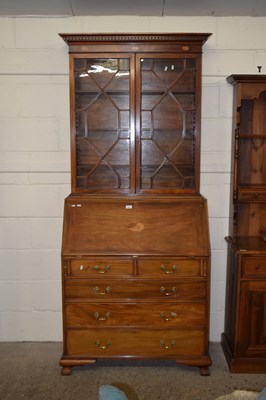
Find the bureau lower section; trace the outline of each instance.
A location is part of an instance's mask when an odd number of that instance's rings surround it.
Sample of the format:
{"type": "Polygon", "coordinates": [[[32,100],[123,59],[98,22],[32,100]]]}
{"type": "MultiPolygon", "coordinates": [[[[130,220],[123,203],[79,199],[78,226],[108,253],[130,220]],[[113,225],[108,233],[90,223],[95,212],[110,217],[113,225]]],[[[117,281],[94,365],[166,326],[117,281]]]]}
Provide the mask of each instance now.
{"type": "Polygon", "coordinates": [[[208,354],[209,292],[208,259],[199,257],[184,258],[180,257],[156,258],[134,256],[120,257],[94,257],[63,257],[63,300],[64,336],[64,352],[60,362],[63,374],[70,374],[73,366],[95,362],[99,358],[141,358],[172,359],[179,363],[199,367],[201,374],[209,374],[208,368],[212,362],[208,354]]]}

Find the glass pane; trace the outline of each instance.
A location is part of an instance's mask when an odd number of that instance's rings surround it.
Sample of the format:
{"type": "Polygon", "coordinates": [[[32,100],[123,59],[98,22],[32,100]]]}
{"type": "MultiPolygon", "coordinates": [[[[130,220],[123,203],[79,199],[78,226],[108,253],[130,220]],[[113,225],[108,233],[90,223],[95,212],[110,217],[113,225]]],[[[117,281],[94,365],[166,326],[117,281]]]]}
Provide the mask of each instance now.
{"type": "Polygon", "coordinates": [[[196,59],[141,59],[141,130],[140,134],[141,144],[141,189],[164,189],[190,189],[194,187],[195,169],[195,156],[196,102],[195,88],[196,84],[196,59]]]}
{"type": "Polygon", "coordinates": [[[76,128],[77,189],[128,189],[130,180],[130,131],[130,107],[129,100],[130,94],[129,87],[129,59],[118,59],[103,58],[99,59],[75,59],[74,65],[75,71],[75,106],[76,128]]]}

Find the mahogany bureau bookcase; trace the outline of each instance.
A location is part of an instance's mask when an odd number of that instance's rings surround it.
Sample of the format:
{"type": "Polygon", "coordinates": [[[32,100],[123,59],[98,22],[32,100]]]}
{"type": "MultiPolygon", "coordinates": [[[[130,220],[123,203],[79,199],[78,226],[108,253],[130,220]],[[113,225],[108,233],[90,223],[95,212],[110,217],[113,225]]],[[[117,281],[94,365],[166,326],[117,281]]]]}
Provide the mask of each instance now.
{"type": "Polygon", "coordinates": [[[244,373],[266,373],[266,75],[256,74],[258,75],[232,75],[226,80],[233,85],[234,97],[234,125],[235,133],[233,139],[233,172],[231,200],[231,218],[230,235],[226,239],[228,243],[228,257],[225,320],[225,326],[222,338],[222,345],[231,372],[244,373]]]}
{"type": "Polygon", "coordinates": [[[59,34],[69,46],[70,69],[71,167],[71,195],[65,199],[62,251],[63,325],[63,353],[60,363],[63,375],[71,374],[72,367],[93,363],[99,358],[128,358],[173,359],[178,363],[198,367],[202,375],[208,375],[211,362],[208,350],[209,322],[210,251],[206,200],[199,193],[200,162],[201,62],[202,46],[210,34],[59,34]]]}

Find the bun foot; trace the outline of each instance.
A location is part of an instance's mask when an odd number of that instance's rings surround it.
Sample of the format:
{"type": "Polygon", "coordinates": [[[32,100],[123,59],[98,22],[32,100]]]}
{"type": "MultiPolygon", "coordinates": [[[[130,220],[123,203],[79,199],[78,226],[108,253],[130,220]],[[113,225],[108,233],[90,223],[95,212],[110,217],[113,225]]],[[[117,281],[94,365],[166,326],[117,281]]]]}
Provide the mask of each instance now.
{"type": "Polygon", "coordinates": [[[63,367],[61,370],[61,375],[66,376],[68,376],[72,374],[72,367],[63,367]]]}
{"type": "Polygon", "coordinates": [[[208,376],[210,375],[210,371],[208,367],[199,367],[199,371],[201,376],[208,376]]]}

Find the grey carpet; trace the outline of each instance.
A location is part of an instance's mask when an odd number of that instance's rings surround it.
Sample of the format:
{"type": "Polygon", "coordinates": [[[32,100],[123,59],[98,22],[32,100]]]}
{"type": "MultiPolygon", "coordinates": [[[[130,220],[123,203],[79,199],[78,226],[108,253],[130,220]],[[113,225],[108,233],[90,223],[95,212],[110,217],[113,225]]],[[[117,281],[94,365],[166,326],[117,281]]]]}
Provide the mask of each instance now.
{"type": "Polygon", "coordinates": [[[210,377],[203,377],[199,375],[198,369],[180,366],[171,361],[137,361],[119,360],[99,361],[95,364],[90,366],[74,368],[71,376],[61,376],[58,361],[61,355],[62,343],[33,343],[0,343],[0,357],[1,361],[0,374],[0,400],[98,400],[98,390],[100,385],[107,384],[112,384],[125,391],[129,400],[213,400],[222,395],[228,394],[236,390],[242,390],[261,391],[266,385],[266,374],[230,374],[219,344],[211,344],[210,351],[213,362],[210,377]]]}

